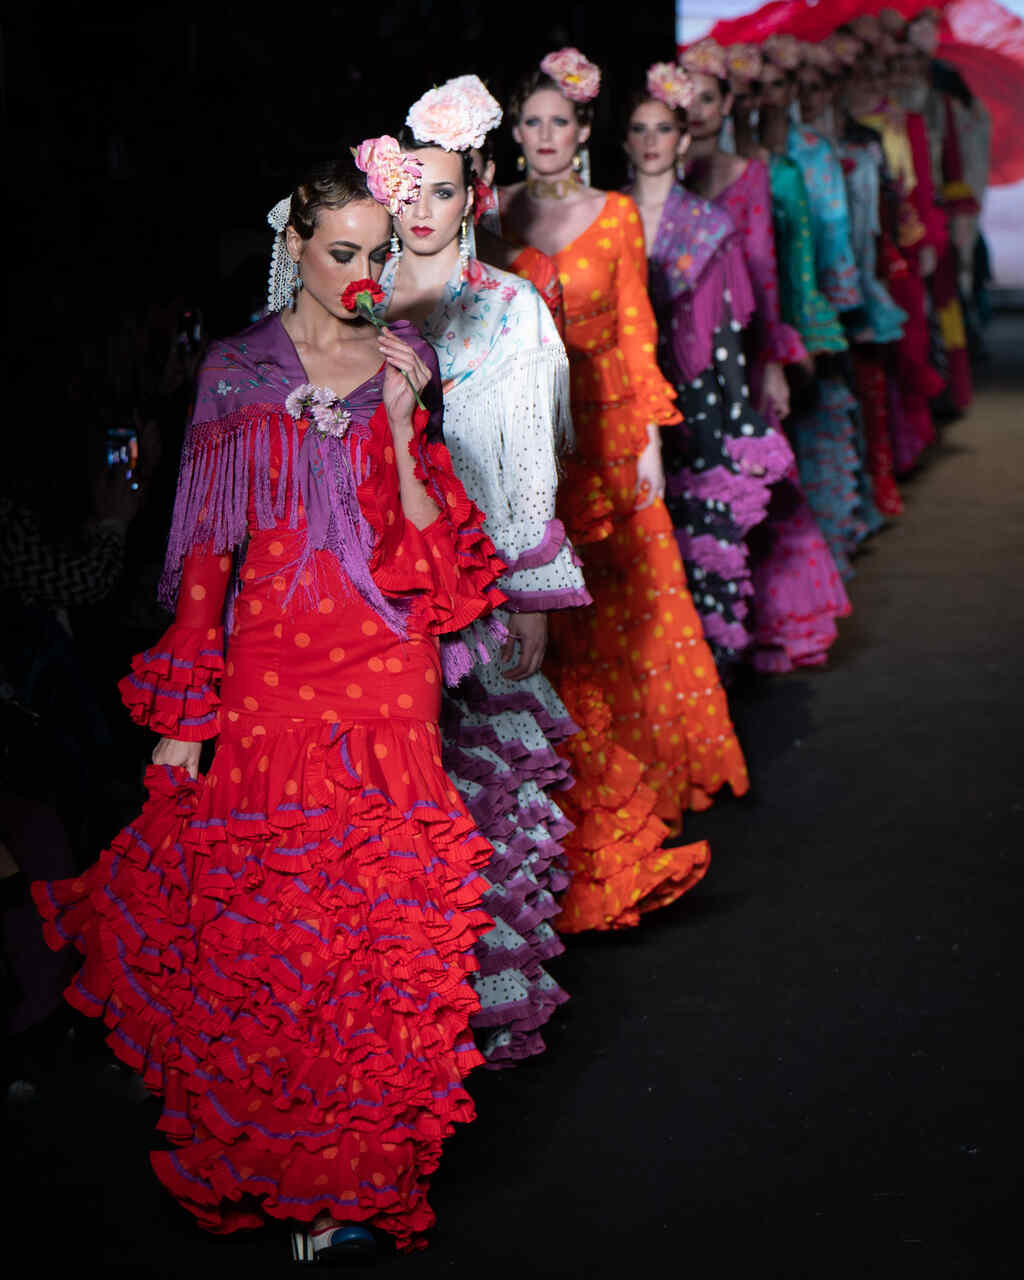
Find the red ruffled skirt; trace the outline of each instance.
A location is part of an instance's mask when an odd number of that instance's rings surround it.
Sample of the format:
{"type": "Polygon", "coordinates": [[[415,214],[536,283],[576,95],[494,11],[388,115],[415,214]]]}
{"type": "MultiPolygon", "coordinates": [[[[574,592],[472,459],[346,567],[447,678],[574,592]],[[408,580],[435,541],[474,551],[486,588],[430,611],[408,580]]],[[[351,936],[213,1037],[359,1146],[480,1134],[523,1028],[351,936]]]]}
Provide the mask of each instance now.
{"type": "Polygon", "coordinates": [[[231,712],[207,776],[193,781],[181,769],[151,767],[144,810],[89,870],[74,879],[32,886],[52,947],[74,943],[86,959],[66,995],[79,1010],[106,1021],[111,1047],[165,1101],[159,1125],[174,1146],[151,1157],[159,1178],[205,1227],[220,1233],[262,1224],[264,1216],[308,1222],[322,1212],[383,1228],[405,1249],[419,1245],[434,1219],[425,1192],[452,1124],[474,1117],[462,1080],[481,1060],[468,1025],[479,1004],[467,977],[476,967],[473,944],[493,923],[479,905],[488,883],[477,873],[491,854],[441,767],[437,725],[403,719],[335,723],[231,712]]]}

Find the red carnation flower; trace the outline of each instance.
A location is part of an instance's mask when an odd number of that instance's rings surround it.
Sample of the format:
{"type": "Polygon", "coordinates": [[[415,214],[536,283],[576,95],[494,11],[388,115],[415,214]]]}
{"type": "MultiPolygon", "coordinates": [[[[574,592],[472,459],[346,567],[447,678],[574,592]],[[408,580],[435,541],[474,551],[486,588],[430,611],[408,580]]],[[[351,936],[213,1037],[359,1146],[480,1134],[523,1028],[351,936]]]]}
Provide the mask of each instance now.
{"type": "Polygon", "coordinates": [[[372,279],[366,278],[350,283],[341,295],[341,305],[347,310],[355,312],[365,309],[372,311],[374,306],[385,300],[385,293],[372,279]]]}

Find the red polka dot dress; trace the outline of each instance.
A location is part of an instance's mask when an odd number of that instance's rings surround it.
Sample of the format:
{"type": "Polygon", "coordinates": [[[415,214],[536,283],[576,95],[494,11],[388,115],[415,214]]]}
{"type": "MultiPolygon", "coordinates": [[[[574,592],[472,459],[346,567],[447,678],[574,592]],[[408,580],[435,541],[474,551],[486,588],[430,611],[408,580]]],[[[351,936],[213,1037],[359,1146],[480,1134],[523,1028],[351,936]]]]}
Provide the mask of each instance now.
{"type": "MultiPolygon", "coordinates": [[[[204,1226],[219,1233],[261,1224],[267,1216],[308,1222],[322,1212],[386,1229],[403,1249],[417,1246],[433,1220],[426,1189],[453,1123],[474,1117],[462,1078],[480,1061],[468,1024],[479,1003],[470,984],[476,939],[493,924],[480,905],[489,850],[441,767],[438,721],[442,670],[440,635],[464,627],[503,598],[492,586],[503,568],[453,472],[434,420],[418,411],[412,452],[441,515],[422,532],[403,517],[391,430],[381,401],[382,371],[335,406],[344,435],[321,432],[318,417],[295,417],[282,402],[305,381],[299,360],[276,315],[214,347],[201,375],[195,420],[186,443],[168,565],[172,590],[181,569],[175,621],[160,643],[137,657],[120,690],[135,720],[177,740],[218,739],[209,772],[193,781],[182,769],[150,767],[147,805],[92,867],[75,880],[33,886],[51,945],[75,944],[86,959],[66,994],[72,1005],[105,1021],[111,1046],[164,1100],[159,1127],[171,1144],[151,1157],[158,1177],[204,1226]]],[[[434,354],[411,328],[396,327],[436,372],[434,354]]]]}

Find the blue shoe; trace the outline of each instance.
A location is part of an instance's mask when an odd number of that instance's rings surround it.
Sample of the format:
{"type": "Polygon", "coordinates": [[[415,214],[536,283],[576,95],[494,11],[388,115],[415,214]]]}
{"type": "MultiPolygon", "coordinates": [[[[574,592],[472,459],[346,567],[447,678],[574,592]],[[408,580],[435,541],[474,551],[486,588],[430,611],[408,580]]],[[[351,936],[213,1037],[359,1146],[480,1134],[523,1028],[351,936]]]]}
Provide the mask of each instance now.
{"type": "Polygon", "coordinates": [[[292,1246],[293,1258],[297,1261],[329,1264],[364,1263],[374,1260],[377,1250],[376,1240],[372,1230],[353,1222],[331,1226],[319,1232],[292,1232],[292,1246]]]}

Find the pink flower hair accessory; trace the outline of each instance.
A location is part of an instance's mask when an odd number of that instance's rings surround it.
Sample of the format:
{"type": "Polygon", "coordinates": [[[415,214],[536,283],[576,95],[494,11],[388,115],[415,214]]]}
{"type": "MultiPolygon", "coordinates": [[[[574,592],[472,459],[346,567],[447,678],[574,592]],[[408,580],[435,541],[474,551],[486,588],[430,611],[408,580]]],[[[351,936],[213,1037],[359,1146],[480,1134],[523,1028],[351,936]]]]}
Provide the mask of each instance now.
{"type": "Polygon", "coordinates": [[[800,64],[802,59],[800,42],[792,35],[788,33],[773,33],[764,42],[762,49],[763,57],[785,72],[793,72],[800,64]]]}
{"type": "Polygon", "coordinates": [[[729,76],[725,50],[715,40],[708,38],[696,43],[685,50],[680,59],[680,63],[688,73],[708,75],[720,80],[727,80],[729,76]]]}
{"type": "Polygon", "coordinates": [[[857,37],[847,32],[835,32],[827,38],[825,43],[834,55],[839,64],[848,68],[854,66],[859,58],[865,51],[865,46],[857,37]]]}
{"type": "Polygon", "coordinates": [[[734,90],[742,91],[751,83],[759,78],[763,67],[763,59],[760,51],[756,45],[748,43],[738,43],[726,47],[724,51],[729,79],[734,90]]]}
{"type": "Polygon", "coordinates": [[[419,198],[421,161],[403,152],[397,140],[388,134],[377,138],[365,140],[352,152],[356,166],[366,174],[368,187],[372,196],[394,216],[399,214],[403,206],[414,202],[419,198]]]}
{"type": "Polygon", "coordinates": [[[692,81],[686,71],[675,63],[659,62],[650,67],[647,74],[646,85],[648,94],[671,109],[681,109],[685,111],[692,102],[695,92],[692,81]]]}
{"type": "Polygon", "coordinates": [[[448,151],[459,151],[482,147],[487,135],[502,122],[502,108],[477,75],[470,74],[454,78],[424,94],[409,110],[405,122],[419,142],[436,144],[448,151]]]}
{"type": "Polygon", "coordinates": [[[540,64],[540,69],[555,81],[564,96],[575,102],[586,103],[595,99],[600,89],[601,75],[599,67],[590,61],[575,47],[567,47],[545,55],[540,64]]]}

